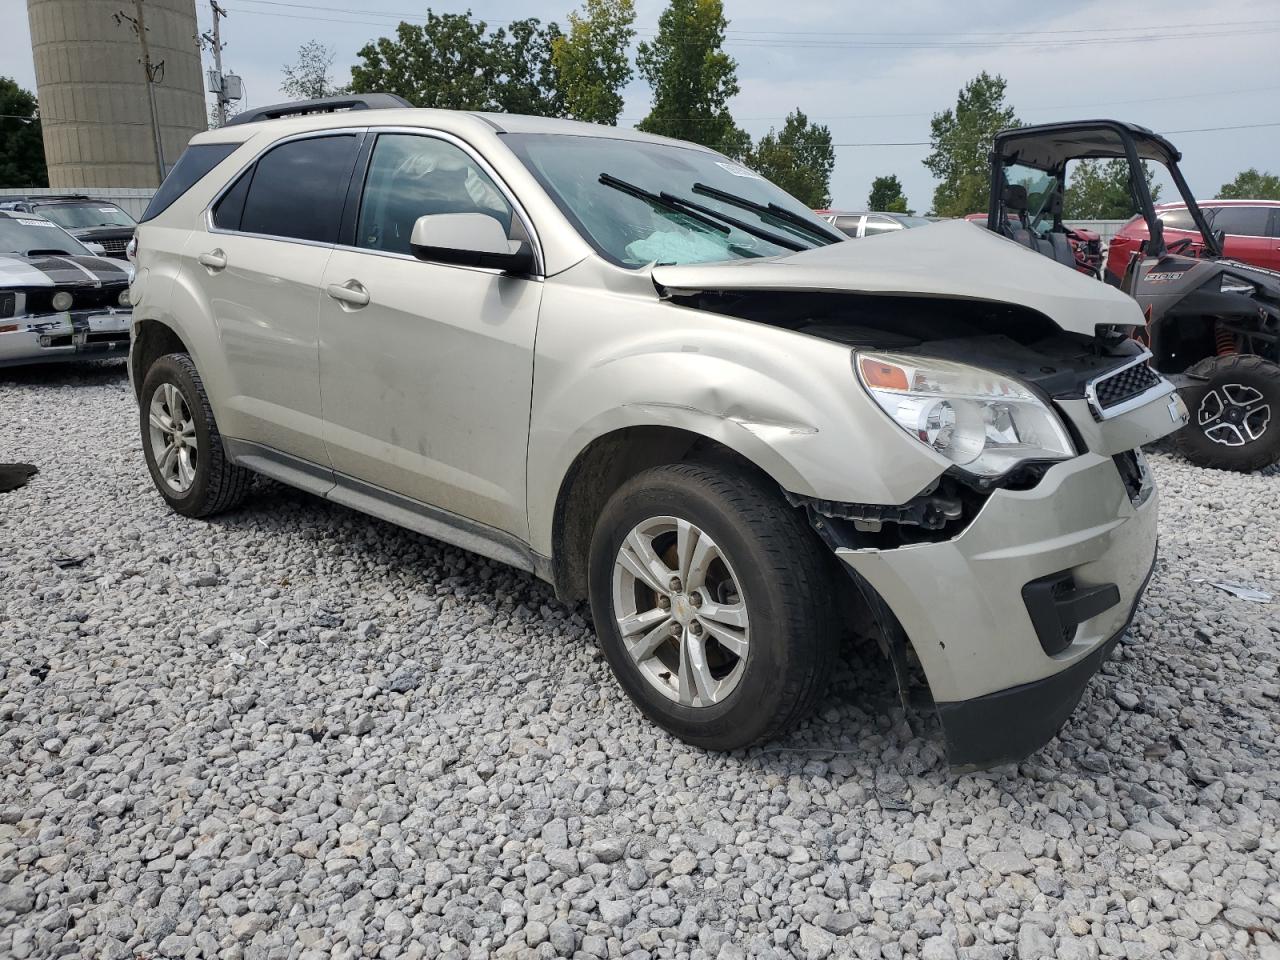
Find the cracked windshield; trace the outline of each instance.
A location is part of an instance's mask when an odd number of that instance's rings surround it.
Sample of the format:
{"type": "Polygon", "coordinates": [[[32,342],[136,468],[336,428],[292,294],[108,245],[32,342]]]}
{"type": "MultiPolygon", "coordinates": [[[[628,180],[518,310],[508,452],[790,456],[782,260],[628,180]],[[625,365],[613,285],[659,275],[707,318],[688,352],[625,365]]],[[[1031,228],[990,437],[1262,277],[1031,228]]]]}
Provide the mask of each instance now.
{"type": "Polygon", "coordinates": [[[605,138],[513,134],[503,137],[583,235],[609,260],[627,267],[719,261],[784,255],[843,239],[802,204],[748,168],[719,156],[691,148],[605,138]]]}

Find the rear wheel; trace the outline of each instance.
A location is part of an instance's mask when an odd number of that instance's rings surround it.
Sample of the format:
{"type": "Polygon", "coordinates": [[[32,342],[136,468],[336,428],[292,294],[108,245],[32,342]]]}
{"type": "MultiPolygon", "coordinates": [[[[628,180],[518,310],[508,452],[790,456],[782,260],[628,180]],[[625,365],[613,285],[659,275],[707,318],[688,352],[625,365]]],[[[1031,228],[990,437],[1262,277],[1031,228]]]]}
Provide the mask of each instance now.
{"type": "Polygon", "coordinates": [[[811,712],[831,672],[835,642],[829,569],[807,524],[773,489],[755,477],[692,463],[653,468],[628,481],[608,502],[597,523],[591,546],[589,581],[593,617],[605,653],[622,687],[648,717],[688,743],[726,751],[779,735],[811,712]]]}
{"type": "Polygon", "coordinates": [[[1258,356],[1232,355],[1204,359],[1187,371],[1190,376],[1200,378],[1194,385],[1183,388],[1182,393],[1190,414],[1190,423],[1177,434],[1178,449],[1188,460],[1201,466],[1238,471],[1254,471],[1280,461],[1280,367],[1258,356]]]}
{"type": "Polygon", "coordinates": [[[191,517],[205,517],[234,508],[245,498],[252,479],[250,472],[233,464],[226,456],[210,403],[195,365],[186,353],[173,353],[158,358],[146,372],[140,396],[140,426],[145,457],[155,486],[161,495],[176,512],[191,517]]]}

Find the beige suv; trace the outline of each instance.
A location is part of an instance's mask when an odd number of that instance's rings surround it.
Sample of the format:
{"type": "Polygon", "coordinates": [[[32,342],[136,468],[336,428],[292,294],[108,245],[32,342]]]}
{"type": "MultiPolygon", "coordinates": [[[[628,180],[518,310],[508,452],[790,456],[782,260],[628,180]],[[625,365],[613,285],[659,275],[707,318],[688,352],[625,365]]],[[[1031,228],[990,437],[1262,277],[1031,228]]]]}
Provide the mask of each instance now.
{"type": "Polygon", "coordinates": [[[1155,561],[1156,497],[1137,447],[1180,427],[1185,411],[1127,334],[1143,320],[1131,299],[966,222],[946,222],[855,244],[752,171],[704,147],[563,120],[387,107],[377,99],[278,107],[194,138],[138,227],[131,364],[145,455],[158,492],[178,513],[199,518],[239,505],[256,472],[536,574],[567,600],[588,598],[601,642],[620,685],[649,717],[689,743],[728,750],[778,735],[809,713],[831,673],[839,639],[867,623],[906,685],[915,674],[928,685],[955,765],[986,765],[1024,756],[1053,735],[1130,619],[1155,561]]]}

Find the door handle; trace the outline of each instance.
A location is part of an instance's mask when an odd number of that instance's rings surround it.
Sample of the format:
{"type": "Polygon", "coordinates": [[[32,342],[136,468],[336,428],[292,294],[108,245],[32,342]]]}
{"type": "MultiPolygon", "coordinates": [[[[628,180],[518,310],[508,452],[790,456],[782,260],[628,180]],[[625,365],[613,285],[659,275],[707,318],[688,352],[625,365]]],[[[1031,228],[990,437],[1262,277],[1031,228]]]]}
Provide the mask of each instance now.
{"type": "Polygon", "coordinates": [[[224,252],[219,248],[212,251],[200,253],[197,257],[198,262],[211,270],[215,272],[224,269],[227,265],[228,261],[224,252]]]}
{"type": "Polygon", "coordinates": [[[369,292],[354,278],[342,284],[331,284],[327,286],[326,291],[329,297],[352,307],[361,307],[367,305],[370,300],[369,292]]]}

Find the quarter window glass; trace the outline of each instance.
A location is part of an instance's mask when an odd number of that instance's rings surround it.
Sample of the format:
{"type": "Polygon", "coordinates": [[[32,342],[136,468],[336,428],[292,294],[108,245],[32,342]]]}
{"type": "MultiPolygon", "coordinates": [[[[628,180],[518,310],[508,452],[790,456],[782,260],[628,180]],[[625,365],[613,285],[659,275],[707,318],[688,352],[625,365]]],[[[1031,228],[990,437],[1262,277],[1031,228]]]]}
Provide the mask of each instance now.
{"type": "Polygon", "coordinates": [[[386,134],[379,136],[373,152],[366,181],[357,228],[356,245],[367,249],[408,254],[413,224],[421,216],[450,213],[481,213],[495,217],[510,236],[513,214],[510,206],[491,179],[467,153],[449,142],[431,137],[407,134],[386,134]]]}
{"type": "Polygon", "coordinates": [[[1216,231],[1220,230],[1229,235],[1252,236],[1266,236],[1270,209],[1265,207],[1255,207],[1233,206],[1219,208],[1213,219],[1212,227],[1216,231]]]}
{"type": "Polygon", "coordinates": [[[1196,229],[1191,213],[1187,208],[1161,211],[1156,215],[1166,229],[1191,230],[1196,229]]]}
{"type": "Polygon", "coordinates": [[[141,223],[155,218],[241,145],[237,143],[219,143],[215,144],[201,144],[189,146],[178,159],[151,200],[141,218],[141,223]]]}
{"type": "Polygon", "coordinates": [[[245,200],[240,229],[245,232],[326,243],[336,243],[344,199],[354,160],[357,141],[355,135],[339,135],[287,142],[271,150],[258,161],[245,200]]]}

